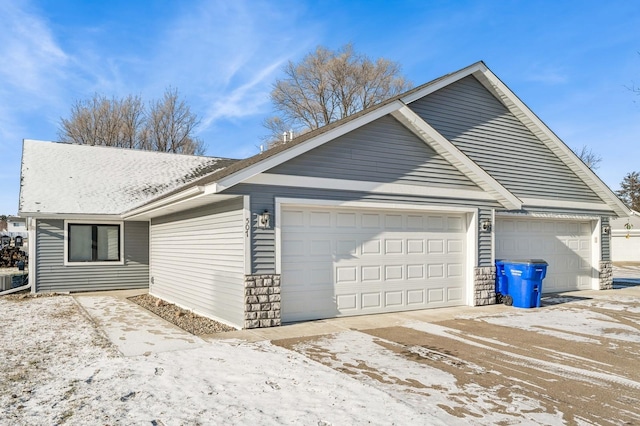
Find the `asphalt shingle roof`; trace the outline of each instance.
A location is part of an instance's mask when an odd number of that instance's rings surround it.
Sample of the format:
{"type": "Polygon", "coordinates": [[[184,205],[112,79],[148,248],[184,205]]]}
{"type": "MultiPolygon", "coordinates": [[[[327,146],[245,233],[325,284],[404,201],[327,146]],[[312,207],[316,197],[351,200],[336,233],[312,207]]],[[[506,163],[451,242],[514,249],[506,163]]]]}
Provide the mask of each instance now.
{"type": "Polygon", "coordinates": [[[238,160],[198,156],[182,155],[108,147],[25,140],[23,146],[20,200],[20,213],[95,214],[120,214],[207,175],[228,166],[238,160]]]}

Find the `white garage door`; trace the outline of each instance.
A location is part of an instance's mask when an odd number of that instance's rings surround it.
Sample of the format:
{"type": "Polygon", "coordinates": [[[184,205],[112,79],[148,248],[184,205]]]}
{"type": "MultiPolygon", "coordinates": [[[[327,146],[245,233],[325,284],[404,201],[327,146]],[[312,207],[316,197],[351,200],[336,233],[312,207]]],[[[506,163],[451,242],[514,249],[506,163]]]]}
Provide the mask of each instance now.
{"type": "Polygon", "coordinates": [[[283,207],[281,214],[281,228],[282,318],[285,322],[303,320],[459,305],[465,304],[466,286],[465,276],[466,222],[464,215],[378,210],[295,207],[283,207]]]}
{"type": "Polygon", "coordinates": [[[592,246],[591,242],[592,234],[592,221],[534,219],[526,219],[499,217],[496,221],[496,259],[545,259],[548,263],[547,275],[543,282],[543,293],[558,292],[592,288],[592,246]]]}

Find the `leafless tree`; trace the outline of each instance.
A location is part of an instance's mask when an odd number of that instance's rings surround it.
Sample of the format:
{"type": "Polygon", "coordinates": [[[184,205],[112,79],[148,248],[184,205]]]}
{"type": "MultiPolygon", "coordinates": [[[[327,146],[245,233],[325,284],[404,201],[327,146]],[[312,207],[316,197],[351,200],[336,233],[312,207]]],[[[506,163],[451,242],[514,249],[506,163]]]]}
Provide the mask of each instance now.
{"type": "Polygon", "coordinates": [[[165,92],[163,99],[151,103],[149,109],[145,127],[144,138],[145,144],[143,148],[158,151],[192,154],[200,155],[204,153],[204,145],[202,141],[192,136],[200,121],[197,116],[192,113],[189,106],[179,98],[177,89],[168,88],[165,92]]]}
{"type": "Polygon", "coordinates": [[[165,91],[163,100],[151,102],[148,108],[145,107],[140,97],[131,95],[120,99],[114,98],[110,99],[96,93],[91,99],[78,101],[72,106],[70,119],[61,119],[59,130],[60,141],[81,144],[110,146],[191,154],[204,154],[204,143],[192,135],[199,122],[198,117],[190,111],[189,106],[179,98],[178,90],[170,88],[165,91]]]}
{"type": "Polygon", "coordinates": [[[366,55],[355,52],[352,44],[347,44],[336,51],[332,51],[322,46],[317,47],[315,51],[308,54],[298,63],[288,61],[283,70],[286,77],[276,80],[270,96],[275,110],[279,116],[265,120],[265,126],[273,133],[268,137],[274,140],[280,139],[283,129],[289,128],[299,132],[318,128],[372,106],[409,89],[412,85],[401,73],[401,65],[383,58],[372,60],[366,55]]]}
{"type": "Polygon", "coordinates": [[[574,152],[590,169],[595,170],[599,167],[599,163],[602,161],[602,157],[594,152],[589,148],[585,144],[579,149],[573,149],[574,152]]]}

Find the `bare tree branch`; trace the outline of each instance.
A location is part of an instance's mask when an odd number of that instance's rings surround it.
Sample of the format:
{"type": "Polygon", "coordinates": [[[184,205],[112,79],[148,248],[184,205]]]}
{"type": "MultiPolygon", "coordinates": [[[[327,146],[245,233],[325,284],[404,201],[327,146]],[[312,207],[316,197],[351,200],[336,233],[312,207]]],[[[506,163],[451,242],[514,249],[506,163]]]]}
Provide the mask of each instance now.
{"type": "Polygon", "coordinates": [[[271,100],[280,120],[277,129],[279,133],[273,133],[275,129],[268,121],[264,124],[272,133],[268,137],[273,141],[279,141],[282,127],[292,128],[299,132],[305,130],[313,130],[372,106],[409,89],[412,85],[401,74],[401,68],[399,64],[380,57],[375,62],[365,55],[355,52],[352,44],[347,44],[335,52],[321,46],[317,47],[315,51],[307,55],[298,63],[288,62],[283,69],[285,77],[276,81],[271,92],[271,100]]]}
{"type": "Polygon", "coordinates": [[[204,143],[193,135],[200,121],[198,117],[191,112],[190,108],[179,96],[177,89],[167,88],[161,100],[150,102],[149,107],[145,107],[140,97],[131,95],[121,99],[109,98],[96,94],[90,99],[76,102],[71,109],[70,119],[60,119],[59,137],[61,141],[81,144],[110,146],[190,154],[203,154],[205,149],[204,143]]]}
{"type": "Polygon", "coordinates": [[[595,153],[589,148],[585,144],[581,148],[577,149],[572,149],[574,152],[590,169],[595,170],[599,167],[599,163],[603,160],[601,156],[595,153]]]}

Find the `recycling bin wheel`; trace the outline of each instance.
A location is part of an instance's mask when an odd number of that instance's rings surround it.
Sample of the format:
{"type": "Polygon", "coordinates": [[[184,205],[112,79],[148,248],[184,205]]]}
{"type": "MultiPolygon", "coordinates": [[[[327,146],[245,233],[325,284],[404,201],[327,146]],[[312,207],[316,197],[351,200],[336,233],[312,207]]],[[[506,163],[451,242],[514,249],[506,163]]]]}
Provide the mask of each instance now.
{"type": "Polygon", "coordinates": [[[508,295],[504,295],[503,298],[503,303],[508,306],[512,306],[513,304],[513,300],[512,296],[508,295]]]}

